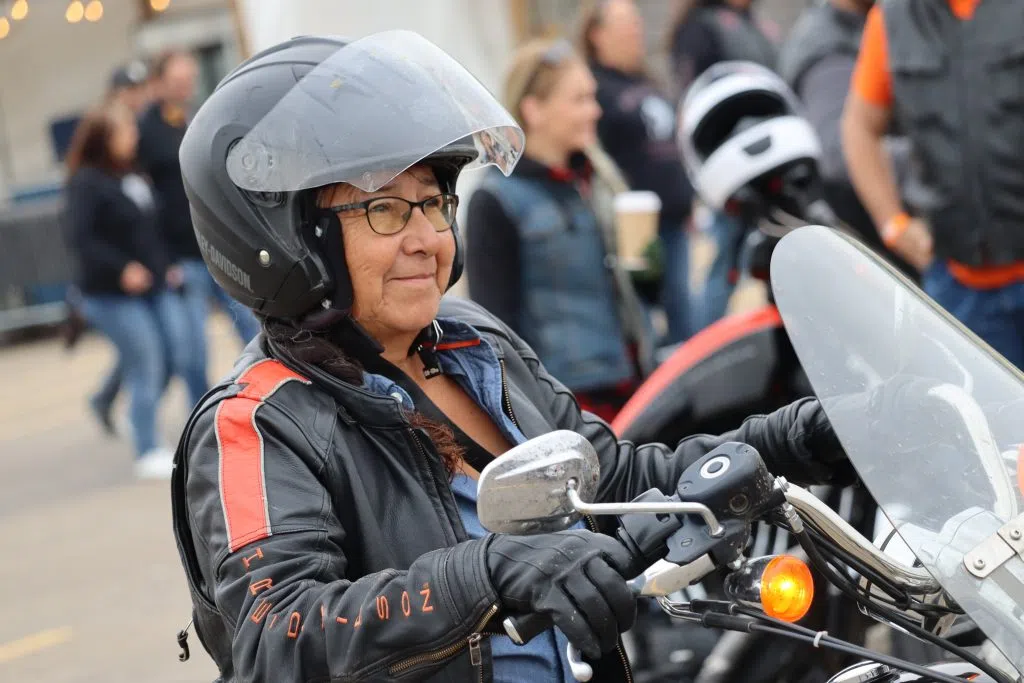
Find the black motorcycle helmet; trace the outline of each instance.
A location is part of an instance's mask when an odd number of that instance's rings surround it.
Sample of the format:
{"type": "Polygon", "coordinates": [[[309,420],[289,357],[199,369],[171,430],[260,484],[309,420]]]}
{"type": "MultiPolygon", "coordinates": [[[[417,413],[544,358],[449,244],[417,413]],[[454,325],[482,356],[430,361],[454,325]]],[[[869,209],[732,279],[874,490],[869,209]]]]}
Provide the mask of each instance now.
{"type": "MultiPolygon", "coordinates": [[[[390,31],[354,41],[333,37],[297,37],[258,53],[230,72],[197,112],[184,137],[179,151],[182,175],[201,252],[213,277],[231,296],[261,315],[315,327],[309,320],[335,320],[350,313],[353,295],[337,216],[316,206],[317,189],[344,181],[371,193],[417,162],[432,166],[443,192],[453,192],[462,168],[495,164],[508,176],[522,152],[524,137],[513,119],[479,82],[440,49],[409,31],[390,31]],[[332,316],[310,314],[330,311],[332,316]]],[[[457,253],[448,287],[459,279],[463,258],[458,229],[453,225],[457,253]]]]}

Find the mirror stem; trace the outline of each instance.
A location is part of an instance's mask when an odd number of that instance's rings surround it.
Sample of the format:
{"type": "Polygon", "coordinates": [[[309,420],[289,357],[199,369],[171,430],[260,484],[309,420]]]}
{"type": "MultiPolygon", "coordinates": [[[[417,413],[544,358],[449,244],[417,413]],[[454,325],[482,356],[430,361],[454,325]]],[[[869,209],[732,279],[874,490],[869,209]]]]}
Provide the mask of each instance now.
{"type": "Polygon", "coordinates": [[[720,537],[724,531],[714,514],[707,506],[699,503],[680,502],[664,503],[653,502],[647,503],[619,503],[589,504],[583,501],[577,493],[575,480],[570,480],[567,485],[567,495],[575,510],[583,514],[594,515],[622,515],[638,513],[665,514],[697,514],[701,516],[709,528],[712,537],[720,537]]]}

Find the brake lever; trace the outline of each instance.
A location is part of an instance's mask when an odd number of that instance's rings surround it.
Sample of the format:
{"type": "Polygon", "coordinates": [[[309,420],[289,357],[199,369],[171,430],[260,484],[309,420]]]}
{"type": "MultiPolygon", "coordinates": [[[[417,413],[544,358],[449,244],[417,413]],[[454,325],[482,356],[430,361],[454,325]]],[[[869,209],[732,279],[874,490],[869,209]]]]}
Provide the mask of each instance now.
{"type": "Polygon", "coordinates": [[[664,560],[660,560],[652,565],[640,575],[628,582],[629,588],[639,597],[661,597],[670,595],[698,581],[715,569],[715,565],[709,554],[704,554],[696,560],[685,565],[679,565],[664,560]]]}

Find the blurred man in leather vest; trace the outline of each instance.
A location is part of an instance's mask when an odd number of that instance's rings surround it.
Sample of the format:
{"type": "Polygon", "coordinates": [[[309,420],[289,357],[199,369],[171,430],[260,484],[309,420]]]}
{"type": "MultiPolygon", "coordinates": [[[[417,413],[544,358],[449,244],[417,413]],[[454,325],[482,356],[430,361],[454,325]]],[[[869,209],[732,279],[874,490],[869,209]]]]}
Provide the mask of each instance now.
{"type": "Polygon", "coordinates": [[[843,119],[843,146],[853,183],[886,244],[921,271],[924,291],[1018,367],[1024,367],[1024,164],[1024,41],[1024,3],[1015,0],[880,0],[869,13],[843,119]],[[922,220],[912,218],[904,211],[881,141],[893,117],[912,141],[937,202],[922,220]]]}
{"type": "MultiPolygon", "coordinates": [[[[857,232],[870,246],[884,255],[910,277],[916,278],[918,274],[914,268],[885,247],[870,216],[859,199],[850,181],[843,155],[840,125],[845,99],[856,63],[866,18],[875,0],[828,0],[804,10],[788,36],[779,56],[778,72],[804,103],[804,113],[819,137],[823,151],[820,169],[826,200],[840,218],[857,232]]],[[[892,136],[890,131],[887,148],[905,193],[916,188],[906,186],[912,179],[909,172],[909,145],[905,138],[892,136]]]]}

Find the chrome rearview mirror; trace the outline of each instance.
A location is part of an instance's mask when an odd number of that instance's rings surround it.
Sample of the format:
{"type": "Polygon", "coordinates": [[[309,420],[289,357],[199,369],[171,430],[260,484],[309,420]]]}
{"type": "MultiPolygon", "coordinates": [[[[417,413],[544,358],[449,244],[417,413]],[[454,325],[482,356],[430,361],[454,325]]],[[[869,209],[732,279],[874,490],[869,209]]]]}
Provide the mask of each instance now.
{"type": "Polygon", "coordinates": [[[569,498],[568,489],[571,481],[575,492],[582,501],[589,503],[595,499],[600,475],[598,456],[592,444],[581,435],[565,430],[559,430],[534,438],[511,449],[488,464],[479,475],[477,510],[482,527],[492,532],[521,535],[546,533],[568,529],[581,518],[569,498]]]}

